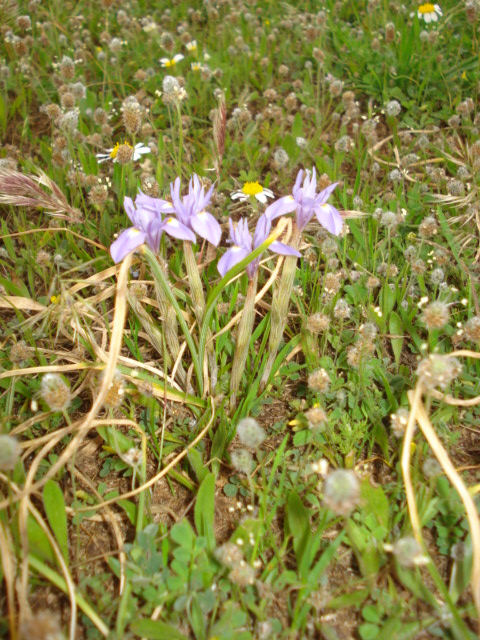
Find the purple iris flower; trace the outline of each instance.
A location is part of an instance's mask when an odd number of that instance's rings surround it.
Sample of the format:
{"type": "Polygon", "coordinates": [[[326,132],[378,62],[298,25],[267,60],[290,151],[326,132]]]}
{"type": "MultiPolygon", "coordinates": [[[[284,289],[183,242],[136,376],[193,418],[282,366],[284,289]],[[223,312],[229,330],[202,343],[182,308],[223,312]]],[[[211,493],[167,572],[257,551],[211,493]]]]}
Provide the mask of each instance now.
{"type": "Polygon", "coordinates": [[[110,253],[115,263],[120,262],[129,253],[145,243],[156,253],[158,252],[162,233],[165,232],[173,237],[194,242],[196,237],[193,232],[171,215],[162,221],[161,213],[153,209],[140,206],[135,206],[131,198],[125,196],[124,205],[127,214],[134,226],[123,231],[110,247],[110,253]]]}
{"type": "Polygon", "coordinates": [[[291,195],[280,198],[266,209],[265,214],[271,220],[296,210],[296,223],[299,230],[303,230],[315,214],[319,223],[334,235],[339,235],[343,225],[343,220],[338,210],[326,202],[338,183],[333,184],[325,188],[317,195],[316,190],[316,173],[314,167],[311,174],[308,170],[303,180],[304,172],[300,169],[291,195]]]}
{"type": "Polygon", "coordinates": [[[201,184],[198,177],[195,173],[189,183],[189,189],[188,194],[181,199],[180,194],[180,178],[177,178],[171,186],[171,193],[173,204],[173,208],[177,217],[182,224],[195,232],[200,236],[216,246],[219,244],[221,237],[221,228],[215,217],[205,210],[209,203],[214,189],[213,184],[206,194],[204,188],[201,184]]]}
{"type": "MultiPolygon", "coordinates": [[[[230,241],[234,245],[228,249],[218,262],[217,268],[222,277],[231,269],[245,258],[254,250],[260,246],[267,238],[270,232],[271,226],[271,222],[264,213],[258,220],[253,239],[249,231],[247,220],[241,218],[236,227],[230,218],[229,220],[230,230],[230,241]]],[[[268,248],[278,254],[285,255],[302,256],[299,252],[285,244],[275,240],[268,248]]],[[[259,256],[246,266],[248,278],[252,279],[258,268],[261,256],[259,256]]]]}

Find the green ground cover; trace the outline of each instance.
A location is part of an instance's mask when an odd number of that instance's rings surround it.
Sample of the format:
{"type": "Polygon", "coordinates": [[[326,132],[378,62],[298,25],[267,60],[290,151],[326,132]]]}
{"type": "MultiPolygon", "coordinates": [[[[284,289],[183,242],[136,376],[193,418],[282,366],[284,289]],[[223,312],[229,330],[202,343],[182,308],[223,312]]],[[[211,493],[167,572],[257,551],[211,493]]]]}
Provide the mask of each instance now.
{"type": "Polygon", "coordinates": [[[0,1],[0,637],[34,640],[65,638],[242,640],[276,638],[372,639],[477,638],[480,605],[479,432],[480,310],[478,296],[480,148],[479,1],[400,4],[381,0],[272,2],[267,0],[0,1]]]}

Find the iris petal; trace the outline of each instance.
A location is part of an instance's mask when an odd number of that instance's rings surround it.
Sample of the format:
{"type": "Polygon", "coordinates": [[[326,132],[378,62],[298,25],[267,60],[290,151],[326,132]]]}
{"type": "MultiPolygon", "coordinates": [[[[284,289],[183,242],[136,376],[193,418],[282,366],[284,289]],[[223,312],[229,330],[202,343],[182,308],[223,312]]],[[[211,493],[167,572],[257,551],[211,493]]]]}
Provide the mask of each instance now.
{"type": "Polygon", "coordinates": [[[145,242],[146,234],[135,227],[131,227],[123,231],[118,238],[118,239],[113,242],[110,248],[110,252],[113,260],[116,263],[120,262],[126,255],[140,246],[145,242]]]}

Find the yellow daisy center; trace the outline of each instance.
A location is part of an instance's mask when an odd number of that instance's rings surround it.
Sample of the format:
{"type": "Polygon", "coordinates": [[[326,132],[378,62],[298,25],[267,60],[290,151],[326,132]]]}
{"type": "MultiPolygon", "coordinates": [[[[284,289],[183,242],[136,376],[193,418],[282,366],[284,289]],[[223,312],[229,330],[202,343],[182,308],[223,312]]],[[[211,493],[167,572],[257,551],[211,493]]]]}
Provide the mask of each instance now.
{"type": "Polygon", "coordinates": [[[250,196],[254,196],[262,192],[264,188],[260,185],[258,181],[254,182],[246,182],[243,186],[242,191],[245,195],[250,196]]]}
{"type": "Polygon", "coordinates": [[[115,159],[117,156],[120,146],[127,146],[128,147],[133,150],[133,147],[126,141],[124,141],[122,145],[121,144],[117,142],[116,144],[110,153],[110,158],[115,159]]]}
{"type": "Polygon", "coordinates": [[[435,9],[434,4],[430,3],[425,3],[427,4],[420,5],[418,8],[419,13],[424,14],[431,13],[435,12],[435,9]]]}
{"type": "Polygon", "coordinates": [[[170,59],[170,60],[165,61],[164,66],[168,68],[168,67],[172,67],[175,66],[176,62],[174,59],[170,59]]]}
{"type": "Polygon", "coordinates": [[[110,158],[115,159],[118,153],[119,147],[120,147],[120,143],[116,143],[116,144],[110,153],[110,158]]]}

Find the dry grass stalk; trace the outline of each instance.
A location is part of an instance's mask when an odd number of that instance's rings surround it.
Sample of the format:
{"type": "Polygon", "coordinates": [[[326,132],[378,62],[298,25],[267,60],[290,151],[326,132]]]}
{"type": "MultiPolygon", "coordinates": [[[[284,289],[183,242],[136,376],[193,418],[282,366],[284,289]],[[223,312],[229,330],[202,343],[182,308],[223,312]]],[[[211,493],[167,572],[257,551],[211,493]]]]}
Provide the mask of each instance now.
{"type": "Polygon", "coordinates": [[[0,523],[0,558],[3,571],[3,577],[6,586],[6,590],[10,636],[11,640],[16,640],[17,636],[16,614],[15,607],[15,557],[11,549],[8,533],[1,521],[0,523]]]}
{"type": "MultiPolygon", "coordinates": [[[[408,395],[411,408],[407,425],[405,431],[401,463],[405,486],[410,520],[415,537],[423,545],[420,519],[417,508],[415,494],[410,471],[412,446],[416,423],[418,423],[423,435],[429,444],[436,458],[450,482],[457,492],[465,508],[469,525],[472,541],[473,564],[472,568],[471,585],[475,606],[480,615],[480,521],[476,506],[468,489],[453,464],[446,450],[437,435],[422,402],[422,396],[424,392],[422,382],[418,381],[414,391],[410,391],[408,395]]],[[[455,400],[449,397],[434,392],[434,396],[445,401],[449,404],[472,404],[470,400],[466,401],[455,400]]],[[[452,352],[452,357],[467,356],[480,358],[480,354],[465,350],[452,352]]],[[[474,399],[473,404],[480,404],[480,396],[474,399]]]]}
{"type": "Polygon", "coordinates": [[[223,93],[219,100],[218,108],[216,110],[213,125],[213,134],[217,157],[216,162],[216,169],[217,177],[219,178],[220,169],[224,155],[226,131],[227,115],[225,97],[223,93]]]}
{"type": "Polygon", "coordinates": [[[61,190],[51,178],[39,168],[36,169],[37,174],[26,174],[3,167],[0,171],[0,204],[39,208],[43,209],[50,215],[74,223],[83,221],[83,213],[78,209],[71,207],[61,190]]]}

